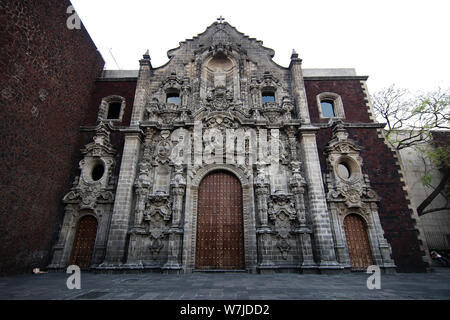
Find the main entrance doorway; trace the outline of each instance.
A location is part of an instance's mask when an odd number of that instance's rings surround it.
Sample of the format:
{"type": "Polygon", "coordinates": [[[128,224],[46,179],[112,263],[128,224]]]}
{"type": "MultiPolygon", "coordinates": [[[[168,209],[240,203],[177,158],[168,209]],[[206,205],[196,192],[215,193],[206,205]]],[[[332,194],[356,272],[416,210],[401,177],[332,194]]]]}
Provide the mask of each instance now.
{"type": "Polygon", "coordinates": [[[71,257],[70,262],[71,265],[77,265],[81,268],[90,268],[96,237],[98,224],[96,218],[92,216],[84,216],[79,220],[72,249],[71,257]]]}
{"type": "Polygon", "coordinates": [[[369,265],[374,265],[371,250],[367,233],[365,225],[363,221],[359,216],[354,214],[350,214],[344,218],[344,225],[347,242],[351,264],[352,266],[352,270],[366,270],[369,265]]]}
{"type": "Polygon", "coordinates": [[[196,269],[245,269],[244,252],[243,223],[243,210],[242,187],[240,181],[232,174],[226,171],[214,171],[205,177],[200,184],[199,188],[198,203],[196,247],[196,254],[195,265],[196,269]]]}

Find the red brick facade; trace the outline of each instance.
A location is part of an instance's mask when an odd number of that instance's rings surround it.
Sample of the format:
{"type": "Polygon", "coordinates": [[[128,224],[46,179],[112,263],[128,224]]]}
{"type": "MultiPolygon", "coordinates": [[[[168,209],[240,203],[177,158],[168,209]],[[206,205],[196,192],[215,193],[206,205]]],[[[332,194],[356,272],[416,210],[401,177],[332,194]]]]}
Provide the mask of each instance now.
{"type": "Polygon", "coordinates": [[[131,80],[127,81],[96,81],[92,95],[90,99],[89,112],[85,122],[83,123],[86,125],[96,125],[98,115],[99,107],[103,98],[113,95],[117,95],[125,98],[126,104],[125,110],[121,122],[114,122],[115,125],[122,126],[129,126],[131,118],[132,109],[134,101],[134,97],[136,88],[136,80],[131,80]]]}
{"type": "Polygon", "coordinates": [[[85,121],[95,78],[99,76],[104,64],[102,57],[97,51],[85,28],[69,30],[66,23],[69,16],[66,12],[71,3],[66,0],[35,1],[7,0],[0,5],[0,43],[0,84],[1,118],[0,127],[1,147],[0,156],[1,160],[0,219],[0,274],[30,272],[32,267],[45,267],[49,261],[50,249],[59,229],[63,213],[62,197],[67,193],[77,172],[80,147],[86,143],[79,138],[79,128],[85,121]]]}

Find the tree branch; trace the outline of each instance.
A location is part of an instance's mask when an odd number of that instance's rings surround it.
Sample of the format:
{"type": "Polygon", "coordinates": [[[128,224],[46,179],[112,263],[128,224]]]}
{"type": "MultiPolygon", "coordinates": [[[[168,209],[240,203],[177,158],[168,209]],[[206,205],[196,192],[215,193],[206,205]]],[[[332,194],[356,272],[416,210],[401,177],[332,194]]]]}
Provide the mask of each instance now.
{"type": "Polygon", "coordinates": [[[450,170],[446,170],[445,174],[442,178],[439,184],[433,192],[417,207],[417,211],[419,216],[421,216],[425,214],[425,209],[434,199],[445,187],[450,177],[450,170]]]}
{"type": "Polygon", "coordinates": [[[442,207],[440,208],[436,208],[423,211],[421,215],[418,216],[422,216],[426,214],[439,211],[450,210],[450,207],[442,207]]]}

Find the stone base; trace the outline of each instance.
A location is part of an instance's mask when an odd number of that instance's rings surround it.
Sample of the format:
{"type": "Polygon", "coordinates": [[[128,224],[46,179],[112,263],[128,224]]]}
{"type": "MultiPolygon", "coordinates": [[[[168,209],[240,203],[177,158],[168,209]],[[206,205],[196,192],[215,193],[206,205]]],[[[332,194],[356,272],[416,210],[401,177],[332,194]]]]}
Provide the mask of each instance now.
{"type": "Polygon", "coordinates": [[[279,265],[269,265],[271,266],[266,265],[266,266],[261,265],[257,267],[257,269],[258,273],[263,274],[285,273],[300,273],[301,271],[301,267],[297,266],[279,265]]]}
{"type": "Polygon", "coordinates": [[[303,265],[299,267],[299,272],[303,273],[304,274],[317,274],[318,272],[318,267],[315,265],[303,265]]]}
{"type": "Polygon", "coordinates": [[[96,273],[136,273],[155,272],[160,273],[162,269],[160,266],[151,266],[140,263],[130,263],[126,264],[102,264],[91,268],[90,270],[96,273]]]}
{"type": "Polygon", "coordinates": [[[333,266],[329,265],[331,266],[321,266],[317,267],[318,270],[320,274],[339,274],[344,272],[344,267],[342,266],[336,265],[338,266],[333,266]]]}
{"type": "Polygon", "coordinates": [[[162,271],[163,274],[182,274],[183,272],[182,268],[174,269],[176,268],[163,268],[162,271]]]}
{"type": "Polygon", "coordinates": [[[395,266],[384,266],[380,268],[383,273],[388,274],[395,274],[397,273],[396,268],[395,266]]]}
{"type": "Polygon", "coordinates": [[[272,274],[276,273],[276,270],[274,269],[259,269],[258,267],[258,273],[261,274],[272,274]]]}

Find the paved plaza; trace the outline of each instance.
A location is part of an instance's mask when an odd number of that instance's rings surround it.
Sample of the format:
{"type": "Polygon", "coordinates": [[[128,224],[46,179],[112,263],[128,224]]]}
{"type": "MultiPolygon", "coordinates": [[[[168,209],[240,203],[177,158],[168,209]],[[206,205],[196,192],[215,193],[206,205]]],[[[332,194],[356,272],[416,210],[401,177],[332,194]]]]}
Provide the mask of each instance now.
{"type": "Polygon", "coordinates": [[[63,273],[31,274],[0,278],[0,299],[17,300],[53,299],[60,300],[170,300],[294,300],[301,299],[316,300],[331,299],[346,300],[373,299],[377,300],[408,299],[450,299],[450,268],[435,268],[431,273],[409,273],[381,274],[381,289],[369,290],[366,285],[369,274],[363,273],[335,274],[273,274],[269,275],[238,273],[198,273],[178,275],[169,275],[152,273],[132,274],[101,274],[81,272],[81,289],[69,290],[66,284],[69,274],[63,273]]]}

